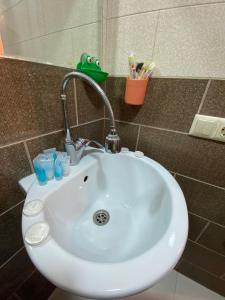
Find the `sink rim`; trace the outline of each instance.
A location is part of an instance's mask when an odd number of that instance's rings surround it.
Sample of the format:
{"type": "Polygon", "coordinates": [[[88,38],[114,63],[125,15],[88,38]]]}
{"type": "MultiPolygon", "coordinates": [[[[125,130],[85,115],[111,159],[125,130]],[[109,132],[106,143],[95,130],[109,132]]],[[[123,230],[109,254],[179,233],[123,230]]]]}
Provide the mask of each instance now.
{"type": "MultiPolygon", "coordinates": [[[[172,202],[172,216],[168,227],[161,239],[149,250],[140,255],[125,261],[115,262],[110,263],[104,262],[96,262],[83,259],[68,252],[63,248],[52,238],[50,239],[40,247],[33,247],[25,244],[26,249],[32,261],[43,275],[56,285],[71,292],[74,292],[85,297],[105,298],[122,297],[137,293],[146,289],[155,283],[174,267],[182,254],[186,243],[188,231],[188,219],[186,203],[182,192],[178,184],[171,174],[162,165],[147,157],[141,159],[159,172],[163,177],[171,194],[172,202]],[[95,282],[101,282],[101,288],[100,290],[95,282]],[[177,240],[173,245],[172,241],[174,238],[177,240]],[[119,277],[122,271],[123,277],[119,277]],[[57,259],[57,266],[55,262],[57,259]]],[[[69,180],[82,172],[82,168],[85,164],[93,161],[90,154],[82,159],[79,170],[75,170],[70,177],[64,179],[69,180]]],[[[138,160],[139,158],[134,157],[133,152],[113,155],[128,155],[138,160]]],[[[22,220],[23,226],[23,234],[24,236],[26,219],[23,215],[22,220]]],[[[112,155],[105,153],[95,153],[95,156],[112,155]]],[[[57,181],[56,186],[60,187],[63,183],[57,181]]],[[[29,192],[25,203],[29,201],[29,192]]]]}

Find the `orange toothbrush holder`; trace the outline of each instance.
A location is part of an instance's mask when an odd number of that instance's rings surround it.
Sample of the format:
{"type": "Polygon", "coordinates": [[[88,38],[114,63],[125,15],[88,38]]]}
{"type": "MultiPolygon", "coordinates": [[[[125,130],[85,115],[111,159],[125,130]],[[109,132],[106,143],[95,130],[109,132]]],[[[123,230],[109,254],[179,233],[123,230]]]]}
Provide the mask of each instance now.
{"type": "Polygon", "coordinates": [[[142,80],[128,79],[127,77],[126,84],[125,99],[125,103],[132,105],[143,105],[144,103],[145,96],[148,83],[149,79],[140,79],[142,80]]]}

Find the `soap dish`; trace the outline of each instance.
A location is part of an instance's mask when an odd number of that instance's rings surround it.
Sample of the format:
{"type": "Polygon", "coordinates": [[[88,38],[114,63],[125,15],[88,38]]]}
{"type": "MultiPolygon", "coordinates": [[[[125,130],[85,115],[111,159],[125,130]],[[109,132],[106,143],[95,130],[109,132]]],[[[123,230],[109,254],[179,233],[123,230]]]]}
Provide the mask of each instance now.
{"type": "Polygon", "coordinates": [[[24,239],[28,244],[33,246],[38,245],[39,245],[46,240],[49,234],[49,227],[48,223],[44,222],[40,222],[32,225],[31,226],[27,231],[25,234],[25,238],[24,239]]]}
{"type": "Polygon", "coordinates": [[[38,200],[33,200],[29,202],[24,206],[23,210],[23,214],[26,216],[35,216],[41,212],[43,208],[43,204],[42,201],[38,200]]]}

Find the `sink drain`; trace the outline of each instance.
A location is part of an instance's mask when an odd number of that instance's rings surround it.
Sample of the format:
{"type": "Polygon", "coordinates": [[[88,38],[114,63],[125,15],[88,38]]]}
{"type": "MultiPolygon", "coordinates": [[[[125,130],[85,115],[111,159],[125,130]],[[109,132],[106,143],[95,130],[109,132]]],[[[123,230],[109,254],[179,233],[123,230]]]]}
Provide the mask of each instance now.
{"type": "Polygon", "coordinates": [[[106,225],[108,222],[110,218],[110,217],[109,213],[105,210],[99,210],[95,212],[93,216],[93,220],[95,224],[99,226],[106,225]]]}

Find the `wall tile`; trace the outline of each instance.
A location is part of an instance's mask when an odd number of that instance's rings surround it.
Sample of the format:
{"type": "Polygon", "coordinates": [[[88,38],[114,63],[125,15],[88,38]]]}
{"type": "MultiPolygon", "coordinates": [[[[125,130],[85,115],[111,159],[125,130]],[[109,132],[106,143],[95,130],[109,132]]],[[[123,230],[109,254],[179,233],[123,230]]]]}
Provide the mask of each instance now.
{"type": "Polygon", "coordinates": [[[200,217],[194,215],[190,213],[189,214],[189,236],[188,234],[189,239],[194,240],[192,241],[196,240],[196,239],[202,231],[204,227],[205,227],[208,222],[200,217]]]}
{"type": "Polygon", "coordinates": [[[16,5],[20,0],[10,0],[4,1],[6,0],[0,0],[0,13],[4,12],[5,10],[11,8],[11,7],[16,5]]]}
{"type": "Polygon", "coordinates": [[[121,16],[138,13],[142,13],[148,11],[171,8],[175,7],[186,6],[202,4],[206,3],[223,2],[222,0],[216,1],[218,0],[181,0],[183,1],[175,0],[147,0],[149,1],[143,0],[109,0],[108,9],[108,18],[121,16]]]}
{"type": "Polygon", "coordinates": [[[11,257],[14,253],[20,249],[23,245],[21,230],[21,222],[23,203],[17,206],[1,216],[0,217],[0,238],[1,242],[0,247],[0,265],[2,264],[11,257]]]}
{"type": "Polygon", "coordinates": [[[128,65],[127,61],[130,50],[136,53],[138,61],[145,61],[151,59],[153,51],[155,34],[157,24],[157,20],[158,12],[151,12],[153,13],[148,13],[143,16],[135,15],[123,18],[115,19],[111,19],[107,21],[107,62],[108,70],[111,75],[128,75],[128,65]],[[136,38],[140,36],[140,38],[136,38]]]}
{"type": "Polygon", "coordinates": [[[225,107],[224,103],[225,87],[225,81],[219,80],[212,80],[206,97],[204,103],[200,112],[200,114],[210,115],[213,116],[225,118],[225,107]]]}
{"type": "MultiPolygon", "coordinates": [[[[69,30],[66,30],[58,32],[39,37],[34,40],[30,41],[30,44],[33,45],[34,51],[34,56],[38,61],[53,64],[57,66],[60,66],[73,68],[74,63],[73,58],[71,31],[69,30]]],[[[22,52],[20,55],[26,57],[25,52],[22,52]]]]}
{"type": "Polygon", "coordinates": [[[62,152],[64,149],[64,140],[65,136],[64,131],[62,131],[55,133],[51,134],[28,141],[27,144],[28,148],[31,158],[32,159],[41,152],[45,149],[56,147],[57,150],[61,150],[62,152]]]}
{"type": "Polygon", "coordinates": [[[205,5],[180,8],[161,11],[160,15],[153,60],[155,61],[157,68],[155,75],[168,76],[176,76],[211,77],[224,77],[225,69],[224,61],[225,51],[225,28],[221,23],[225,16],[225,4],[223,3],[212,5],[205,5]]]}
{"type": "Polygon", "coordinates": [[[142,124],[188,132],[191,126],[195,114],[196,114],[206,87],[207,80],[172,79],[156,79],[154,78],[150,81],[145,99],[144,105],[140,107],[128,105],[124,103],[125,83],[125,78],[111,78],[107,80],[107,92],[112,103],[116,118],[120,120],[129,121],[142,124]]]}
{"type": "Polygon", "coordinates": [[[179,265],[177,269],[177,271],[181,273],[195,281],[218,293],[222,295],[223,296],[225,296],[225,285],[223,280],[216,277],[192,264],[184,260],[179,265]]]}
{"type": "Polygon", "coordinates": [[[91,23],[100,20],[101,15],[100,14],[101,9],[102,5],[102,0],[92,0],[91,2],[88,0],[67,0],[65,5],[65,2],[60,0],[52,0],[44,1],[46,0],[41,0],[43,7],[45,19],[47,33],[57,31],[68,28],[79,26],[83,24],[91,23]],[[54,14],[52,13],[54,10],[54,14]]]}
{"type": "Polygon", "coordinates": [[[80,80],[76,80],[77,101],[78,109],[78,120],[79,124],[105,117],[104,116],[104,105],[102,100],[97,92],[95,92],[93,88],[88,85],[80,80]]]}
{"type": "Polygon", "coordinates": [[[225,268],[225,261],[224,256],[215,253],[201,246],[190,241],[188,241],[184,252],[182,258],[199,267],[219,277],[220,276],[224,274],[225,268]]]}
{"type": "Polygon", "coordinates": [[[77,64],[80,60],[81,54],[85,52],[93,56],[100,58],[100,51],[101,44],[100,46],[101,34],[101,22],[96,22],[98,23],[94,23],[86,25],[71,29],[72,44],[73,54],[73,59],[72,63],[75,68],[77,64]]]}
{"type": "MultiPolygon", "coordinates": [[[[0,59],[0,78],[1,82],[0,105],[0,115],[1,113],[0,126],[2,129],[0,133],[0,145],[3,144],[13,142],[59,129],[64,128],[62,104],[59,98],[59,93],[60,83],[68,70],[46,65],[32,63],[9,59],[0,59]]],[[[75,107],[72,82],[70,82],[68,87],[69,91],[68,104],[70,115],[71,125],[76,124],[75,107]]]]}
{"type": "Polygon", "coordinates": [[[100,121],[95,122],[84,125],[81,125],[77,127],[72,129],[72,134],[74,138],[75,139],[79,137],[84,138],[90,139],[91,140],[95,140],[99,142],[100,143],[104,144],[104,140],[105,140],[103,136],[104,124],[104,120],[100,120],[100,121]]]}
{"type": "Polygon", "coordinates": [[[24,0],[19,3],[15,6],[5,12],[1,18],[0,22],[1,26],[1,31],[4,44],[5,43],[10,44],[30,39],[37,36],[44,34],[45,30],[42,7],[41,6],[39,0],[35,1],[24,0]]]}
{"type": "MultiPolygon", "coordinates": [[[[199,243],[218,252],[219,253],[225,255],[225,227],[224,227],[214,224],[211,223],[204,232],[202,236],[200,238],[198,242],[199,243]]],[[[224,259],[225,261],[225,256],[224,259]]]]}
{"type": "Polygon", "coordinates": [[[140,138],[138,148],[144,152],[145,154],[158,161],[167,168],[172,171],[220,186],[224,186],[225,167],[224,152],[224,146],[219,143],[192,137],[187,135],[144,127],[142,127],[140,133],[140,138]]]}
{"type": "Polygon", "coordinates": [[[177,180],[185,196],[185,197],[189,211],[206,218],[221,224],[225,225],[225,191],[193,180],[180,176],[176,176],[176,180],[177,180]]]}
{"type": "Polygon", "coordinates": [[[9,262],[2,268],[1,267],[0,278],[0,299],[4,300],[8,298],[16,289],[31,273],[34,269],[34,267],[27,255],[25,249],[23,249],[9,262]]]}
{"type": "Polygon", "coordinates": [[[24,195],[21,191],[18,185],[18,180],[30,174],[31,172],[30,166],[27,158],[23,144],[16,145],[0,149],[1,164],[0,177],[0,185],[1,189],[0,196],[0,214],[11,207],[24,199],[24,195]],[[19,158],[18,156],[19,153],[19,158]]]}
{"type": "Polygon", "coordinates": [[[48,298],[55,288],[55,286],[51,283],[37,271],[35,271],[29,279],[17,290],[16,294],[23,300],[47,300],[48,298]]]}

